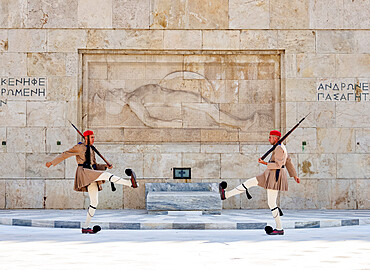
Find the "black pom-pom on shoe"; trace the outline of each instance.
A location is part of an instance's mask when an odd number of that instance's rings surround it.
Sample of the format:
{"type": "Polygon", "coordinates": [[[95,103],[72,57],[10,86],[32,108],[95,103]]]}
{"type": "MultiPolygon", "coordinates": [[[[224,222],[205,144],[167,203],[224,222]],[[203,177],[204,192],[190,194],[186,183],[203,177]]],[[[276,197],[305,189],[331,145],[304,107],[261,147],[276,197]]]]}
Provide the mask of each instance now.
{"type": "Polygon", "coordinates": [[[132,170],[131,169],[127,169],[126,168],[125,173],[127,176],[131,176],[132,174],[132,170]]]}
{"type": "Polygon", "coordinates": [[[223,182],[219,183],[219,191],[221,200],[225,200],[226,198],[225,194],[225,190],[227,187],[227,183],[225,181],[221,181],[223,182]]]}
{"type": "Polygon", "coordinates": [[[273,228],[270,226],[265,226],[265,230],[266,234],[271,234],[273,232],[273,228]]]}
{"type": "Polygon", "coordinates": [[[226,189],[227,187],[227,182],[223,181],[219,184],[222,189],[226,189]]]}
{"type": "Polygon", "coordinates": [[[99,225],[95,225],[93,228],[93,232],[96,233],[100,231],[101,231],[101,227],[99,225]]]}

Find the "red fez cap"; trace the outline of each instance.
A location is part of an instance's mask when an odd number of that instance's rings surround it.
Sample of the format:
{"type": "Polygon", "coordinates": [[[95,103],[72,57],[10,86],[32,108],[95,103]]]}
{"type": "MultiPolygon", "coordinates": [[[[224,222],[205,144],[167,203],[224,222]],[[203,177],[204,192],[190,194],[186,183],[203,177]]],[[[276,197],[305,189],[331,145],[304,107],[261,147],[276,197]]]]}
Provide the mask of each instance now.
{"type": "Polygon", "coordinates": [[[83,134],[84,137],[91,135],[95,134],[92,132],[94,131],[88,130],[86,130],[83,134]]]}
{"type": "Polygon", "coordinates": [[[272,130],[270,133],[270,135],[274,135],[280,137],[281,137],[281,132],[280,132],[276,130],[272,130]]]}

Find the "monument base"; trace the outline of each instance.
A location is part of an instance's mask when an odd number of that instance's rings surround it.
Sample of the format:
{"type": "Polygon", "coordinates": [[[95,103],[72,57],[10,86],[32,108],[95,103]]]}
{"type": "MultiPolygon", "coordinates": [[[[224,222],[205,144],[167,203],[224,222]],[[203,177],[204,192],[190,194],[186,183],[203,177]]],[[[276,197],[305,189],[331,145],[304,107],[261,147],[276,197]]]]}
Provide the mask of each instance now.
{"type": "Polygon", "coordinates": [[[145,185],[146,191],[146,208],[149,214],[171,214],[172,211],[177,212],[181,211],[189,213],[194,212],[205,214],[221,214],[222,204],[218,191],[218,183],[148,183],[145,185]]]}

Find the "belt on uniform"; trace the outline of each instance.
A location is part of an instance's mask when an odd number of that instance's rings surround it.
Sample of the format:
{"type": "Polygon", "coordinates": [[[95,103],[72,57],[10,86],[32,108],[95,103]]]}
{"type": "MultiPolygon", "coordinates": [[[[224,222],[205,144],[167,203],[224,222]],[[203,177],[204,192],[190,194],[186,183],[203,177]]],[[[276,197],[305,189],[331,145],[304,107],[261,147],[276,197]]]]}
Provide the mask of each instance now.
{"type": "MultiPolygon", "coordinates": [[[[280,172],[280,169],[277,169],[276,172],[276,183],[278,181],[280,172]]],[[[284,164],[282,167],[283,168],[285,168],[284,164]]]]}
{"type": "Polygon", "coordinates": [[[87,169],[92,169],[92,167],[88,164],[79,164],[77,165],[87,169]]]}
{"type": "Polygon", "coordinates": [[[91,169],[92,169],[96,170],[97,168],[96,164],[94,164],[91,166],[87,164],[78,164],[78,166],[80,166],[84,168],[91,169]]]}

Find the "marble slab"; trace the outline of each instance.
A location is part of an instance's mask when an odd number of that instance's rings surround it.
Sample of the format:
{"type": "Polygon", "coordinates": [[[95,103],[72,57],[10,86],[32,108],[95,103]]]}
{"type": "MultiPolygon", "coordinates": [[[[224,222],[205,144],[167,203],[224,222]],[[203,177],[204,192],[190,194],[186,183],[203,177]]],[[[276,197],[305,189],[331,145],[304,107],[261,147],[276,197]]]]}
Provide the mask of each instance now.
{"type": "Polygon", "coordinates": [[[217,183],[146,183],[146,208],[148,212],[169,211],[211,211],[215,214],[221,214],[222,204],[218,191],[217,183]]]}

